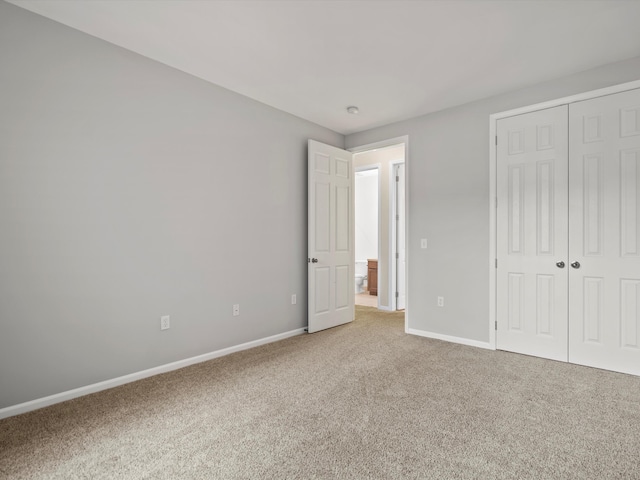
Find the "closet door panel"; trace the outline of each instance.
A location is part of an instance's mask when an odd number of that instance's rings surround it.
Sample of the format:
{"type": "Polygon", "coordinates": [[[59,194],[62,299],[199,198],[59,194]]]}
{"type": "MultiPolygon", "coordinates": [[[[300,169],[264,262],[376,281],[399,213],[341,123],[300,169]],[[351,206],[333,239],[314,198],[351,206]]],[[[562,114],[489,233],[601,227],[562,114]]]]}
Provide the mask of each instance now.
{"type": "Polygon", "coordinates": [[[571,104],[569,108],[569,141],[570,145],[569,178],[569,261],[573,266],[569,270],[569,362],[640,375],[640,113],[640,89],[571,104]]]}
{"type": "Polygon", "coordinates": [[[568,156],[567,105],[498,120],[497,173],[498,210],[497,215],[497,348],[520,353],[567,361],[567,194],[568,156]],[[564,268],[557,266],[557,262],[565,262],[564,268]]]}

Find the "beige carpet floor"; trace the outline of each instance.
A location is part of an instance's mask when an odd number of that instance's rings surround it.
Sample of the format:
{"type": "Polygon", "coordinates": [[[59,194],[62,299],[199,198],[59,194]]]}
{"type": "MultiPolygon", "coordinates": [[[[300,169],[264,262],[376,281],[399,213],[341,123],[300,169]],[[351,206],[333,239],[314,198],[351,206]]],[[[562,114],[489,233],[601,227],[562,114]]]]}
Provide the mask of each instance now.
{"type": "Polygon", "coordinates": [[[7,479],[505,479],[640,479],[640,378],[514,354],[484,350],[403,334],[403,313],[390,314],[358,306],[358,321],[320,333],[295,337],[0,421],[0,478],[7,479]]]}

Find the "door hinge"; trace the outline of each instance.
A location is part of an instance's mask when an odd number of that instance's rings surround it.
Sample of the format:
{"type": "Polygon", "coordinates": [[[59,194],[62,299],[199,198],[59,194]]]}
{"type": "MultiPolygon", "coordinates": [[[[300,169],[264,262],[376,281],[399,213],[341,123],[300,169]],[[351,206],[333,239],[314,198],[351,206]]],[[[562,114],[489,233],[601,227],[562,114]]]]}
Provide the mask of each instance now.
{"type": "Polygon", "coordinates": [[[497,147],[498,143],[498,138],[499,137],[495,136],[495,144],[497,147]]]}
{"type": "Polygon", "coordinates": [[[399,176],[396,176],[396,182],[399,182],[399,176]]]}
{"type": "Polygon", "coordinates": [[[395,297],[398,298],[399,296],[399,292],[395,292],[395,297]]]}
{"type": "Polygon", "coordinates": [[[498,266],[498,260],[496,257],[495,262],[495,267],[497,270],[498,266]]]}
{"type": "Polygon", "coordinates": [[[394,258],[399,259],[399,253],[394,254],[397,256],[394,258]]]}
{"type": "Polygon", "coordinates": [[[495,330],[497,330],[497,319],[495,322],[495,330]]]}

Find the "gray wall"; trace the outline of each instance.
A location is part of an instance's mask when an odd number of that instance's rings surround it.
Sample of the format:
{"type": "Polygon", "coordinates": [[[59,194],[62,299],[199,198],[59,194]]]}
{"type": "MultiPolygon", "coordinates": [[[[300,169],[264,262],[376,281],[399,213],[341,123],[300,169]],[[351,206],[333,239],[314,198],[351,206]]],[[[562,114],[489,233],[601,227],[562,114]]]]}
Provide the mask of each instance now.
{"type": "Polygon", "coordinates": [[[407,170],[409,231],[407,237],[408,259],[408,296],[409,328],[483,342],[489,342],[489,115],[495,113],[612,85],[640,79],[640,56],[631,60],[606,66],[528,88],[406,121],[347,136],[346,147],[351,148],[404,135],[409,135],[407,170]],[[445,308],[436,307],[436,296],[445,296],[445,308]],[[428,238],[428,250],[420,250],[420,238],[428,238]]]}
{"type": "Polygon", "coordinates": [[[306,146],[308,137],[341,147],[345,137],[0,1],[0,4],[0,408],[306,326],[306,231],[306,146]],[[172,329],[159,331],[159,316],[171,314],[172,329]],[[233,303],[241,304],[241,316],[231,317],[233,303]],[[292,293],[298,294],[298,305],[289,304],[292,293]]]}

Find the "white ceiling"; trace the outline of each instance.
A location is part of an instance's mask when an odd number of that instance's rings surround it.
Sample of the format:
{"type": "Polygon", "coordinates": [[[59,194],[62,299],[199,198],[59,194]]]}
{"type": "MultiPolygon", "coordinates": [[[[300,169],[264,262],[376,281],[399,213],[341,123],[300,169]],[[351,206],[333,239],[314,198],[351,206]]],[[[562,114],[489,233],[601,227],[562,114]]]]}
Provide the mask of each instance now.
{"type": "Polygon", "coordinates": [[[309,0],[8,0],[17,5],[272,106],[344,134],[355,132],[454,106],[602,65],[640,55],[640,1],[632,0],[309,0]],[[347,115],[346,106],[358,105],[360,115],[347,115]]]}

